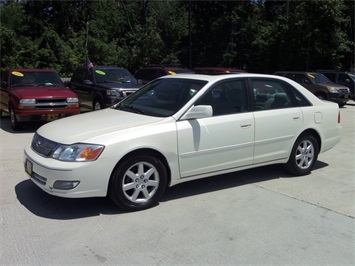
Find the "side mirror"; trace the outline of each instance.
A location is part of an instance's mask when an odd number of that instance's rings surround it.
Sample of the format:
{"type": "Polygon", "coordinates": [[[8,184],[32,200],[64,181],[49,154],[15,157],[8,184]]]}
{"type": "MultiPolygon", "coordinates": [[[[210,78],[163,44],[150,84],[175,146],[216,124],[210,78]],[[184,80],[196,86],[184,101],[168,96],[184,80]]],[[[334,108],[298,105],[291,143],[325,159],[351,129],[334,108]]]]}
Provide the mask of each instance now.
{"type": "Polygon", "coordinates": [[[199,105],[197,106],[193,106],[182,116],[181,120],[186,120],[203,118],[212,117],[213,113],[213,111],[212,106],[208,105],[199,105]]]}
{"type": "Polygon", "coordinates": [[[5,81],[1,81],[1,88],[6,88],[7,86],[7,82],[5,81]]]}
{"type": "Polygon", "coordinates": [[[69,81],[64,81],[64,85],[69,88],[71,84],[71,82],[69,81]]]}

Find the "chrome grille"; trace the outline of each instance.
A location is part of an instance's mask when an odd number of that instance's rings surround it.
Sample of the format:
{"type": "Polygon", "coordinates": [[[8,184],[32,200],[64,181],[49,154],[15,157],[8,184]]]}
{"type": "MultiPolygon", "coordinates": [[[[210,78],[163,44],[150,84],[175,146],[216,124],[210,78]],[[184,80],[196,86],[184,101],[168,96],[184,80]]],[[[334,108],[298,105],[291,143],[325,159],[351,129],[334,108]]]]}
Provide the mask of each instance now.
{"type": "Polygon", "coordinates": [[[136,89],[134,90],[123,90],[122,93],[124,97],[126,97],[132,94],[136,91],[138,91],[136,89]]]}
{"type": "Polygon", "coordinates": [[[47,157],[49,157],[59,144],[43,137],[36,133],[35,133],[34,137],[33,137],[31,145],[32,149],[41,155],[47,157]]]}
{"type": "Polygon", "coordinates": [[[349,93],[349,90],[346,88],[341,88],[337,90],[340,92],[345,93],[349,93]]]}
{"type": "Polygon", "coordinates": [[[50,109],[61,108],[65,108],[67,105],[66,98],[63,98],[59,99],[37,99],[36,102],[36,108],[39,109],[50,109]]]}

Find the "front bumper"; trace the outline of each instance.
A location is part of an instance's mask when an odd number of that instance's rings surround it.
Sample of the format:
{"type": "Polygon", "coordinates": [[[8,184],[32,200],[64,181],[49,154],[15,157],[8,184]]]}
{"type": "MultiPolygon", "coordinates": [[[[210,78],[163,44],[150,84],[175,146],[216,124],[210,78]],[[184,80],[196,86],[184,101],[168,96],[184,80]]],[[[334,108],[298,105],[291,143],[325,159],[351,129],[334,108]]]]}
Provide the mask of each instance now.
{"type": "Polygon", "coordinates": [[[332,101],[338,103],[344,103],[348,102],[351,98],[351,94],[349,93],[329,93],[329,99],[327,100],[332,101]]]}
{"type": "Polygon", "coordinates": [[[103,160],[99,160],[91,162],[64,162],[49,158],[42,157],[33,151],[29,145],[25,148],[23,161],[26,173],[30,176],[31,180],[40,188],[49,194],[61,197],[72,198],[97,197],[105,197],[107,194],[108,185],[111,173],[113,168],[108,161],[103,160]],[[58,181],[62,183],[73,183],[78,185],[74,188],[61,189],[55,188],[55,184],[58,184],[58,181]]]}
{"type": "Polygon", "coordinates": [[[23,110],[17,109],[15,113],[17,121],[21,122],[42,121],[51,121],[70,116],[75,115],[80,113],[80,109],[78,108],[74,108],[76,109],[56,110],[23,110]]]}

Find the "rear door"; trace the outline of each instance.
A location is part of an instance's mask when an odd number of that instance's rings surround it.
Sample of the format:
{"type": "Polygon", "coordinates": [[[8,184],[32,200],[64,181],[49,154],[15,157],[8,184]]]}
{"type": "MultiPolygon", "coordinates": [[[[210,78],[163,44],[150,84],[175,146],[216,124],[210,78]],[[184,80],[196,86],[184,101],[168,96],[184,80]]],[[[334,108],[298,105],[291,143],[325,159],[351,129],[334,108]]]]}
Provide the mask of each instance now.
{"type": "Polygon", "coordinates": [[[295,100],[288,84],[280,80],[265,78],[251,78],[251,85],[253,89],[254,97],[253,103],[255,112],[254,113],[255,123],[254,164],[259,164],[287,158],[296,138],[301,130],[303,122],[303,115],[300,107],[296,106],[295,100]]]}

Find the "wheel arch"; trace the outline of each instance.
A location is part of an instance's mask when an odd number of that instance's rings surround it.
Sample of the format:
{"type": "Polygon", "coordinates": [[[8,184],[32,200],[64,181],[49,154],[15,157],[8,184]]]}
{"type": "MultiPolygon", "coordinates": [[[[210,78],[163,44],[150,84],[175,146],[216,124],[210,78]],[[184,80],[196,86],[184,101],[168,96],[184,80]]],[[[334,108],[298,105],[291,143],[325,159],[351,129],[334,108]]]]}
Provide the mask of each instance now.
{"type": "Polygon", "coordinates": [[[322,146],[321,138],[318,132],[314,129],[310,129],[312,128],[304,130],[300,135],[299,135],[297,139],[301,137],[302,136],[307,135],[311,135],[316,139],[318,146],[318,154],[321,150],[321,144],[322,146]]]}
{"type": "Polygon", "coordinates": [[[92,99],[92,103],[93,105],[95,101],[103,102],[104,98],[104,97],[101,93],[97,92],[96,91],[93,95],[92,99]]]}
{"type": "Polygon", "coordinates": [[[116,164],[111,173],[110,179],[109,183],[110,183],[114,172],[119,165],[127,159],[136,155],[143,155],[141,154],[149,155],[153,157],[158,157],[164,165],[166,169],[167,173],[167,181],[166,186],[168,187],[171,181],[171,170],[167,161],[166,157],[160,152],[154,149],[148,148],[142,148],[140,149],[134,150],[128,153],[119,160],[116,164]]]}

